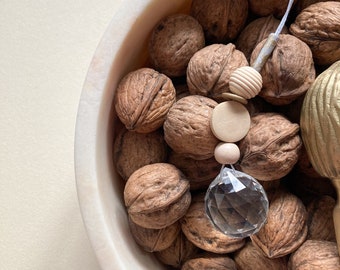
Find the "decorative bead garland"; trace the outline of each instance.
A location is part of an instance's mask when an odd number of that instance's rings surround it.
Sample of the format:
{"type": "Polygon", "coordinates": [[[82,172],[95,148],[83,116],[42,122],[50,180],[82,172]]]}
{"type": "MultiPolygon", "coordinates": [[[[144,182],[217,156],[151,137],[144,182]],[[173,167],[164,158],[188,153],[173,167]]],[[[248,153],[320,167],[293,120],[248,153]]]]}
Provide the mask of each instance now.
{"type": "Polygon", "coordinates": [[[230,165],[235,164],[238,160],[240,155],[240,151],[235,143],[245,137],[250,128],[250,116],[248,110],[243,106],[247,104],[247,100],[253,98],[261,91],[262,85],[262,77],[260,72],[266,61],[276,46],[279,36],[286,21],[291,8],[294,1],[290,0],[286,11],[276,31],[268,36],[267,40],[260,52],[257,58],[252,66],[244,66],[237,69],[231,74],[229,83],[230,93],[224,93],[220,96],[226,100],[215,107],[211,119],[211,130],[216,137],[223,142],[216,146],[214,154],[216,160],[223,165],[230,165]]]}

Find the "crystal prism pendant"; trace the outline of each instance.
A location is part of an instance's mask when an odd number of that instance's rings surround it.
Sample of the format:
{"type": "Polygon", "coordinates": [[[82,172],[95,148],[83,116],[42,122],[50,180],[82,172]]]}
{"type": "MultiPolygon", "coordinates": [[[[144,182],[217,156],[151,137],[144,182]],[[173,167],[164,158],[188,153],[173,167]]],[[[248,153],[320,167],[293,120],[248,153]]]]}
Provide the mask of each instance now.
{"type": "Polygon", "coordinates": [[[242,172],[236,170],[232,167],[231,169],[224,166],[222,166],[221,172],[210,185],[205,196],[205,210],[207,215],[214,226],[219,230],[225,234],[232,237],[246,237],[258,232],[265,222],[267,217],[269,203],[265,192],[262,186],[251,176],[242,172]]]}

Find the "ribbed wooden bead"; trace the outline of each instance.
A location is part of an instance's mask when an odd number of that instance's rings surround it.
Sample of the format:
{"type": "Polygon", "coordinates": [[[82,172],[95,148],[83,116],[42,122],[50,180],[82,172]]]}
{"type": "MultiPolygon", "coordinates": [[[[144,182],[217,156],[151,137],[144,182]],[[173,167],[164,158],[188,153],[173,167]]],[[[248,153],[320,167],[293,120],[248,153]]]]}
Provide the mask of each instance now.
{"type": "Polygon", "coordinates": [[[232,73],[230,77],[229,88],[231,92],[235,94],[245,98],[248,99],[255,97],[261,90],[262,86],[262,78],[261,74],[252,67],[248,66],[244,66],[237,69],[232,73]]]}

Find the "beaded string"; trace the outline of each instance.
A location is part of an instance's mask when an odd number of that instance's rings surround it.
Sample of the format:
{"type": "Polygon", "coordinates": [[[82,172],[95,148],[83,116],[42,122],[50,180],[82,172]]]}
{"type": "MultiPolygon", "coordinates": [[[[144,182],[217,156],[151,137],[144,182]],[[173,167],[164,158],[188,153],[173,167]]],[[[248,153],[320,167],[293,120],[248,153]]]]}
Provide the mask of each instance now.
{"type": "Polygon", "coordinates": [[[238,147],[234,142],[236,142],[243,138],[248,132],[250,127],[250,116],[248,111],[243,105],[247,104],[247,99],[253,98],[261,91],[262,85],[262,77],[260,73],[261,70],[277,44],[281,32],[285,24],[294,1],[295,0],[289,0],[287,8],[275,32],[270,34],[267,39],[259,54],[255,60],[252,66],[246,66],[238,68],[231,74],[229,84],[230,92],[224,93],[221,96],[228,101],[223,102],[217,105],[213,111],[211,122],[211,130],[216,137],[222,141],[222,143],[218,144],[215,149],[215,159],[222,164],[233,164],[237,162],[240,156],[240,153],[238,147]],[[233,130],[233,135],[226,134],[233,130]]]}
{"type": "Polygon", "coordinates": [[[213,110],[210,124],[211,130],[216,137],[222,141],[215,148],[214,154],[216,161],[222,164],[220,173],[217,176],[210,184],[205,196],[205,210],[207,215],[213,226],[225,234],[234,237],[245,237],[258,232],[265,223],[268,212],[269,202],[263,187],[251,176],[239,171],[235,170],[232,164],[237,163],[240,157],[240,151],[238,147],[235,143],[245,137],[249,131],[251,122],[249,112],[243,104],[247,104],[247,99],[254,97],[259,93],[262,87],[262,77],[259,73],[263,66],[275,47],[294,0],[290,0],[286,11],[275,33],[271,33],[262,49],[253,66],[247,66],[236,69],[231,75],[229,85],[231,93],[224,93],[223,97],[231,100],[220,103],[213,110]],[[249,198],[253,202],[249,206],[249,198]],[[231,170],[225,166],[231,167],[231,170]]]}

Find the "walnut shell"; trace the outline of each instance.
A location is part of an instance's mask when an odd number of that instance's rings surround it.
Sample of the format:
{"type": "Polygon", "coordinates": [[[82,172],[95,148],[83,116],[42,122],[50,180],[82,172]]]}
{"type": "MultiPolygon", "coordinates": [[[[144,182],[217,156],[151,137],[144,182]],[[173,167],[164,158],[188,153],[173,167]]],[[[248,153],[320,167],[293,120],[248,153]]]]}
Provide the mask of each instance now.
{"type": "Polygon", "coordinates": [[[237,251],[234,257],[235,262],[238,270],[287,270],[287,257],[274,258],[270,258],[266,257],[260,249],[254,246],[253,242],[248,242],[241,250],[237,251]]]}
{"type": "Polygon", "coordinates": [[[313,4],[304,9],[296,18],[294,22],[290,27],[290,31],[292,34],[308,44],[312,51],[315,62],[320,65],[329,65],[340,59],[340,2],[332,1],[328,1],[326,2],[321,2],[313,4]]]}
{"type": "Polygon", "coordinates": [[[219,142],[213,134],[210,128],[210,120],[213,109],[217,104],[215,101],[206,97],[195,95],[188,96],[181,99],[176,102],[169,111],[163,126],[164,130],[164,138],[167,143],[175,152],[194,159],[207,159],[212,157],[214,152],[215,147],[219,142]]]}
{"type": "Polygon", "coordinates": [[[174,165],[183,172],[186,177],[190,183],[190,189],[193,190],[207,189],[209,185],[219,173],[221,169],[221,164],[216,161],[214,157],[207,159],[201,160],[197,160],[190,158],[184,156],[175,152],[171,152],[169,156],[168,162],[174,165]]]}
{"type": "Polygon", "coordinates": [[[136,243],[140,245],[145,251],[150,252],[154,252],[163,250],[169,247],[174,242],[181,230],[180,223],[176,222],[167,227],[160,229],[152,229],[144,228],[140,226],[135,223],[129,217],[129,225],[131,233],[136,243]]]}
{"type": "Polygon", "coordinates": [[[205,212],[204,194],[199,194],[194,197],[191,205],[185,216],[181,219],[182,229],[183,232],[190,241],[200,248],[207,251],[212,252],[219,254],[229,253],[237,250],[242,247],[245,243],[245,239],[239,238],[233,238],[226,235],[221,232],[214,227],[208,218],[205,212]]]}
{"type": "Polygon", "coordinates": [[[161,251],[157,252],[155,252],[156,257],[163,263],[167,265],[174,266],[172,267],[178,268],[198,253],[199,249],[185,237],[185,236],[180,230],[180,232],[173,243],[167,248],[161,251]]]}
{"type": "Polygon", "coordinates": [[[181,218],[186,212],[190,205],[191,199],[191,195],[189,189],[189,182],[185,179],[183,174],[173,165],[165,163],[155,163],[143,167],[135,171],[129,178],[126,183],[124,191],[124,198],[128,213],[132,221],[145,228],[156,229],[162,229],[172,224],[181,218]]]}
{"type": "MultiPolygon", "coordinates": [[[[292,35],[286,34],[281,34],[276,46],[260,72],[263,80],[263,87],[259,94],[262,97],[268,102],[274,105],[285,105],[290,103],[295,100],[306,92],[314,81],[316,74],[311,50],[305,43],[292,35]]],[[[253,64],[259,54],[267,39],[265,39],[258,44],[252,53],[250,63],[253,64]]]]}
{"type": "Polygon", "coordinates": [[[187,70],[187,83],[189,88],[189,92],[194,95],[195,94],[205,96],[207,96],[216,100],[221,100],[221,94],[225,92],[230,92],[229,87],[229,82],[231,73],[240,67],[249,65],[246,58],[242,52],[236,49],[234,44],[230,43],[226,45],[222,44],[214,44],[207,46],[195,53],[189,62],[187,70]]]}
{"type": "Polygon", "coordinates": [[[232,41],[238,34],[243,27],[246,21],[248,13],[248,0],[193,0],[191,6],[191,15],[198,20],[198,22],[202,25],[207,43],[226,43],[232,41]]]}
{"type": "Polygon", "coordinates": [[[308,232],[307,239],[314,240],[336,241],[334,225],[333,220],[333,210],[336,204],[335,199],[329,196],[323,196],[319,198],[316,198],[308,204],[307,208],[308,218],[308,232]]]}
{"type": "Polygon", "coordinates": [[[167,146],[164,139],[163,134],[159,130],[146,134],[129,131],[123,128],[118,134],[115,140],[113,150],[113,160],[116,167],[117,171],[121,177],[126,181],[134,171],[148,164],[165,162],[167,157],[167,146]]]}
{"type": "Polygon", "coordinates": [[[193,270],[204,269],[209,270],[207,269],[216,270],[237,270],[235,263],[232,259],[226,256],[221,257],[213,256],[215,257],[206,258],[204,257],[191,259],[185,262],[186,263],[182,266],[181,270],[193,270]]]}
{"type": "MultiPolygon", "coordinates": [[[[280,21],[270,14],[269,16],[263,17],[256,19],[248,24],[242,31],[238,37],[235,45],[237,49],[243,52],[249,62],[252,52],[258,43],[267,38],[269,34],[275,32],[280,22],[280,21]]],[[[281,33],[284,34],[288,33],[288,27],[284,26],[281,33]]]]}
{"type": "Polygon", "coordinates": [[[289,263],[289,270],[318,270],[322,269],[333,270],[340,269],[340,259],[338,253],[337,246],[335,242],[324,241],[312,240],[307,240],[301,247],[290,256],[289,263]]]}
{"type": "Polygon", "coordinates": [[[282,257],[296,250],[305,240],[307,236],[308,227],[307,226],[307,212],[305,207],[300,199],[291,193],[280,190],[272,198],[269,207],[267,221],[257,234],[251,236],[251,239],[254,245],[262,250],[265,255],[269,258],[275,258],[282,257]]]}
{"type": "Polygon", "coordinates": [[[195,52],[204,47],[205,43],[204,33],[201,25],[193,17],[186,14],[174,14],[166,17],[159,22],[153,29],[149,43],[149,49],[150,61],[154,68],[170,77],[176,77],[185,75],[187,66],[190,59],[195,52]]]}
{"type": "Polygon", "coordinates": [[[175,101],[176,97],[176,91],[171,81],[167,76],[149,68],[141,68],[127,74],[120,82],[116,91],[115,98],[115,109],[119,118],[128,130],[136,131],[142,133],[148,133],[156,130],[162,126],[168,111],[175,101]]]}
{"type": "MultiPolygon", "coordinates": [[[[325,0],[299,0],[296,4],[294,9],[296,14],[298,14],[304,9],[313,4],[320,2],[325,2],[325,0]]],[[[340,0],[335,0],[336,2],[340,2],[340,0]]]]}
{"type": "MultiPolygon", "coordinates": [[[[259,16],[264,16],[273,15],[276,17],[281,18],[284,14],[288,5],[289,0],[283,0],[285,1],[279,0],[264,0],[260,1],[256,0],[249,0],[249,2],[250,10],[255,14],[259,16]]],[[[293,1],[296,2],[296,1],[297,0],[293,1]]]]}
{"type": "Polygon", "coordinates": [[[298,160],[300,149],[302,145],[302,141],[298,134],[299,130],[299,126],[292,123],[282,115],[275,113],[259,113],[251,118],[251,126],[249,131],[245,138],[240,141],[239,146],[241,154],[240,161],[241,170],[259,180],[266,181],[280,179],[290,172],[298,160]]]}

